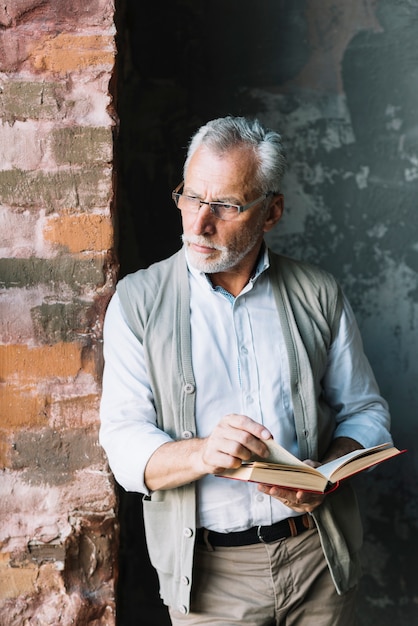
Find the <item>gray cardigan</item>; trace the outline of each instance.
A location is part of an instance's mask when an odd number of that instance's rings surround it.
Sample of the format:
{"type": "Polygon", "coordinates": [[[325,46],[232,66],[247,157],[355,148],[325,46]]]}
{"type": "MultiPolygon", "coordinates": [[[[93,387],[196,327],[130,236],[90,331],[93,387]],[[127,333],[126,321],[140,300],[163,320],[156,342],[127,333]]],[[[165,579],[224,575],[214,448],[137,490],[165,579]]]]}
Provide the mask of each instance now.
{"type": "MultiPolygon", "coordinates": [[[[158,426],[176,440],[195,436],[195,382],[192,367],[188,273],[183,249],[170,258],[128,276],[118,283],[117,289],[128,323],[143,347],[157,414],[158,426]]],[[[335,424],[333,412],[322,399],[321,382],[326,366],[328,350],[338,329],[342,306],[341,292],[334,278],[322,270],[269,252],[270,262],[269,273],[288,353],[292,397],[298,442],[301,458],[321,459],[332,440],[335,424]]],[[[158,572],[161,596],[166,604],[184,613],[189,611],[196,523],[195,511],[196,501],[195,484],[191,483],[174,489],[155,492],[144,498],[144,514],[147,543],[151,561],[158,572]]],[[[343,593],[355,585],[359,575],[359,551],[362,541],[362,530],[356,498],[350,486],[346,484],[327,497],[322,505],[312,514],[319,532],[325,557],[338,593],[343,593]]]]}

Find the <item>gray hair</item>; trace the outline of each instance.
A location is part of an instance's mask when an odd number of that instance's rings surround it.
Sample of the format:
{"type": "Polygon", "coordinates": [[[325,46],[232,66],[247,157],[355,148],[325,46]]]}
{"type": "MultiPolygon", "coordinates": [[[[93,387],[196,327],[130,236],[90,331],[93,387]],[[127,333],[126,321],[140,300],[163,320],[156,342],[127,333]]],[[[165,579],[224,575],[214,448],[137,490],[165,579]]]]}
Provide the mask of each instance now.
{"type": "Polygon", "coordinates": [[[285,170],[286,162],[281,135],[277,132],[266,128],[256,119],[252,120],[242,117],[227,116],[210,121],[199,129],[192,137],[188,147],[187,155],[184,167],[184,177],[190,161],[197,148],[203,145],[216,154],[221,154],[232,148],[241,147],[247,147],[252,148],[258,164],[255,184],[262,194],[271,191],[276,193],[280,191],[281,181],[285,170]]]}

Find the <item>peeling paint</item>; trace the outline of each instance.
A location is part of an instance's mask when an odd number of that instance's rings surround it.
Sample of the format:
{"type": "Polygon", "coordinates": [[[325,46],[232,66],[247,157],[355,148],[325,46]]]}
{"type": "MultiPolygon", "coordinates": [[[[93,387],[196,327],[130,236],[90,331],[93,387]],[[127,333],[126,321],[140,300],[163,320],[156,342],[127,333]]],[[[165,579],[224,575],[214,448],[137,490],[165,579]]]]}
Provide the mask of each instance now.
{"type": "Polygon", "coordinates": [[[360,172],[355,175],[355,179],[359,189],[363,189],[367,188],[368,184],[368,179],[370,171],[370,168],[367,166],[363,166],[360,168],[360,172]]]}
{"type": "Polygon", "coordinates": [[[408,447],[408,454],[392,475],[365,477],[358,487],[365,517],[366,539],[363,557],[365,572],[361,597],[360,625],[401,623],[410,626],[416,623],[418,608],[414,571],[417,554],[411,545],[418,522],[418,508],[415,495],[417,476],[416,382],[418,378],[418,243],[418,128],[416,117],[418,106],[416,61],[418,52],[416,33],[417,19],[412,6],[405,2],[390,3],[382,0],[373,7],[382,26],[379,32],[366,30],[355,35],[342,50],[341,75],[342,93],[314,93],[299,82],[297,91],[288,83],[283,90],[253,89],[250,97],[264,104],[260,116],[268,125],[282,130],[287,145],[289,170],[284,183],[285,215],[277,229],[268,235],[268,243],[277,251],[319,264],[337,276],[349,298],[358,319],[366,350],[383,393],[392,408],[394,440],[402,447],[408,447]],[[335,128],[341,129],[341,142],[335,139],[335,128]],[[388,511],[388,492],[391,496],[388,511]]]}

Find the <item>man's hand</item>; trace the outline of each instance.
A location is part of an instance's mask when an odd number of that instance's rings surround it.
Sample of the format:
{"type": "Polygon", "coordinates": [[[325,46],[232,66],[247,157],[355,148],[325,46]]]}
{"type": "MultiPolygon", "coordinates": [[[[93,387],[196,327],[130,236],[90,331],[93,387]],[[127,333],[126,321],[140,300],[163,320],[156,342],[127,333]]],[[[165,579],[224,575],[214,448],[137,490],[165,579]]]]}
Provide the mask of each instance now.
{"type": "MultiPolygon", "coordinates": [[[[259,490],[266,494],[276,498],[284,504],[295,511],[302,513],[310,513],[318,507],[323,501],[325,497],[325,494],[316,494],[299,490],[298,491],[285,489],[281,487],[261,484],[258,487],[259,490]]],[[[303,462],[312,467],[318,467],[320,463],[308,459],[303,462]]]]}
{"type": "Polygon", "coordinates": [[[206,438],[194,438],[187,440],[164,443],[151,456],[145,469],[145,483],[151,491],[163,489],[169,489],[193,482],[208,474],[215,474],[227,468],[238,468],[244,460],[248,460],[254,455],[261,457],[269,456],[266,445],[262,442],[272,437],[269,430],[245,415],[231,414],[223,417],[210,435],[206,438]]]}
{"type": "Polygon", "coordinates": [[[323,501],[326,495],[322,494],[315,494],[310,492],[289,490],[276,486],[271,486],[263,484],[259,484],[258,489],[262,492],[279,500],[288,507],[297,512],[302,513],[310,513],[316,509],[323,501]]]}
{"type": "Polygon", "coordinates": [[[250,460],[253,456],[264,457],[268,456],[268,450],[263,441],[270,439],[272,435],[264,426],[244,415],[230,414],[223,417],[210,435],[205,440],[202,455],[202,460],[205,466],[206,473],[215,474],[220,472],[224,469],[238,468],[245,461],[250,460]]]}

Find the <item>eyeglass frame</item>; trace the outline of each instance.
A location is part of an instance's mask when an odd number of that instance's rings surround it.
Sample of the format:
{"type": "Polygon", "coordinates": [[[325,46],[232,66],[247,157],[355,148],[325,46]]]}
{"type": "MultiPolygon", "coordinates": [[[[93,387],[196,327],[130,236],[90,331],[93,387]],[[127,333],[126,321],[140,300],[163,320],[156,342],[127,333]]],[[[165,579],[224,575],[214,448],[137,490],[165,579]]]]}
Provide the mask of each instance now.
{"type": "Polygon", "coordinates": [[[267,198],[271,195],[275,195],[273,191],[269,191],[256,199],[244,205],[236,205],[232,203],[215,201],[217,202],[204,201],[194,196],[189,196],[178,192],[185,185],[183,180],[172,192],[172,198],[177,208],[181,210],[178,205],[180,198],[183,197],[200,202],[199,203],[199,207],[193,213],[197,214],[200,210],[202,205],[204,204],[208,205],[210,211],[216,218],[225,221],[232,221],[241,214],[267,198]],[[216,214],[216,207],[219,205],[224,205],[236,208],[236,213],[234,213],[232,218],[225,219],[216,214]]]}

